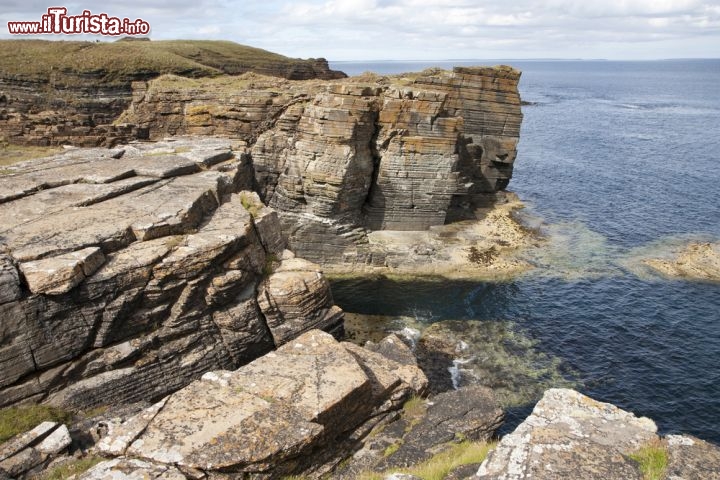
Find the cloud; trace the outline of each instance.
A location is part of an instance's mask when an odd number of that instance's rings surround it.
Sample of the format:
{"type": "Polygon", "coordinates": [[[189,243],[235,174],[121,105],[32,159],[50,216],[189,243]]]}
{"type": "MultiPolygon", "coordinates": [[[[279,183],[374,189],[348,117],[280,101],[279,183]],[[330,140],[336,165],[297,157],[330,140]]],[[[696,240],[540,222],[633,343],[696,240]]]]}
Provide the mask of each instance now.
{"type": "MultiPolygon", "coordinates": [[[[152,38],[224,38],[298,57],[323,56],[333,59],[384,59],[582,57],[590,55],[611,58],[629,58],[717,56],[720,49],[720,0],[515,0],[511,3],[492,0],[268,0],[261,2],[234,3],[229,0],[115,0],[103,2],[103,11],[113,15],[142,18],[152,25],[152,38]]],[[[37,19],[49,5],[36,0],[6,0],[0,21],[37,19]]],[[[89,8],[94,12],[100,8],[97,3],[65,3],[71,12],[89,8]]],[[[6,30],[0,30],[0,36],[7,37],[6,30]]]]}

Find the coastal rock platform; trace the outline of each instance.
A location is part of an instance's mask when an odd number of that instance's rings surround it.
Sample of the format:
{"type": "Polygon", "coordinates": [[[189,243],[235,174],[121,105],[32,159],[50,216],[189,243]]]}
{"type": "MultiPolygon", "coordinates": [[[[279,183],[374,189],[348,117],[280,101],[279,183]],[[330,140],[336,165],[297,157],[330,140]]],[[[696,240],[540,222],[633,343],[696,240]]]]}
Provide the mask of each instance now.
{"type": "Polygon", "coordinates": [[[285,251],[286,243],[277,213],[263,204],[251,189],[254,175],[248,156],[233,150],[231,141],[208,138],[184,138],[161,143],[138,143],[115,149],[69,149],[60,155],[8,166],[0,178],[0,407],[25,402],[44,402],[72,409],[157,400],[213,369],[235,369],[312,328],[341,332],[343,311],[334,306],[328,283],[318,267],[285,251]]]}

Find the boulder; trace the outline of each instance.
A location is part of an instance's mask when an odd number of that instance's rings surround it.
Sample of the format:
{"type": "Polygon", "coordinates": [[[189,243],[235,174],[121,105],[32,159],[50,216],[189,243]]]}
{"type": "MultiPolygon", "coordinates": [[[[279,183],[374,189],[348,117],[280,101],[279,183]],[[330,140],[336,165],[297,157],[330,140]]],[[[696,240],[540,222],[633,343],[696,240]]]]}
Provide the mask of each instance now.
{"type": "Polygon", "coordinates": [[[281,345],[300,334],[314,328],[342,333],[342,310],[334,305],[329,283],[318,265],[299,258],[283,259],[279,266],[262,282],[258,291],[258,303],[274,339],[276,345],[281,345]]]}
{"type": "Polygon", "coordinates": [[[470,386],[437,395],[432,398],[424,416],[416,421],[408,433],[404,436],[399,448],[383,462],[383,466],[408,466],[417,464],[431,457],[439,446],[458,440],[487,441],[491,439],[504,420],[504,413],[490,389],[480,386],[470,386]]]}
{"type": "Polygon", "coordinates": [[[121,424],[112,426],[97,447],[103,454],[143,460],[143,466],[132,467],[139,472],[150,464],[179,467],[183,471],[194,471],[220,478],[235,478],[240,474],[277,476],[318,468],[317,459],[329,454],[348,453],[338,447],[349,438],[356,438],[350,444],[358,442],[362,437],[354,437],[358,431],[370,432],[361,426],[376,414],[379,407],[402,392],[405,397],[416,392],[400,387],[403,382],[390,365],[365,362],[328,334],[318,330],[312,330],[235,371],[213,371],[121,424]],[[387,379],[388,388],[381,391],[373,387],[378,378],[387,379]]]}
{"type": "Polygon", "coordinates": [[[643,417],[639,418],[610,404],[599,402],[570,389],[549,389],[536,405],[531,415],[510,434],[505,436],[482,464],[477,472],[477,479],[510,480],[528,478],[539,480],[556,480],[572,478],[614,480],[643,479],[638,464],[628,456],[645,445],[658,441],[657,428],[653,421],[643,417]]]}

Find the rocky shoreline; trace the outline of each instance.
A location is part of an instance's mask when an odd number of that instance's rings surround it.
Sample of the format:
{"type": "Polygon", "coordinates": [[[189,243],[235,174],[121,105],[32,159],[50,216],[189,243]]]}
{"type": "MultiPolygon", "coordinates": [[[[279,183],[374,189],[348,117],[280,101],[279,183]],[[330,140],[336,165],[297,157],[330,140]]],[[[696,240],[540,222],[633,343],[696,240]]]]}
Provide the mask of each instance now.
{"type": "Polygon", "coordinates": [[[0,478],[27,478],[88,460],[91,467],[71,478],[78,480],[156,478],[180,480],[196,479],[419,479],[440,478],[456,480],[571,479],[720,479],[720,448],[689,435],[658,436],[655,423],[568,389],[548,389],[525,421],[498,442],[491,441],[504,416],[492,390],[479,386],[468,386],[423,398],[429,383],[409,347],[395,334],[363,347],[339,341],[323,331],[312,330],[235,371],[213,371],[149,407],[104,412],[93,418],[68,425],[47,422],[0,445],[0,478]],[[662,459],[660,469],[648,477],[648,451],[662,459]],[[477,454],[467,455],[469,447],[480,448],[477,454]]]}
{"type": "MultiPolygon", "coordinates": [[[[505,407],[537,399],[545,388],[521,393],[507,386],[512,376],[540,365],[545,376],[556,375],[552,363],[516,348],[491,329],[505,327],[499,322],[439,322],[411,342],[394,333],[356,344],[343,342],[344,314],[334,303],[326,274],[503,279],[531,269],[520,253],[542,241],[513,217],[523,203],[506,189],[511,176],[522,116],[517,86],[520,73],[508,67],[479,67],[392,76],[294,82],[251,73],[230,79],[193,80],[170,76],[135,84],[132,103],[122,118],[155,139],[170,135],[189,135],[110,148],[68,149],[62,154],[7,166],[0,175],[0,407],[22,408],[33,403],[73,413],[106,410],[72,422],[44,422],[0,445],[0,478],[27,478],[78,460],[90,463],[75,479],[337,479],[418,478],[415,468],[442,457],[450,462],[443,479],[646,478],[639,452],[649,448],[665,454],[664,479],[720,478],[720,449],[688,436],[659,437],[654,423],[567,389],[548,389],[528,420],[493,446],[505,407]],[[479,382],[461,385],[456,374],[462,368],[479,382]],[[466,458],[460,447],[484,452],[466,458]]],[[[713,247],[697,247],[671,266],[682,276],[697,275],[687,265],[697,256],[704,265],[713,247]]]]}

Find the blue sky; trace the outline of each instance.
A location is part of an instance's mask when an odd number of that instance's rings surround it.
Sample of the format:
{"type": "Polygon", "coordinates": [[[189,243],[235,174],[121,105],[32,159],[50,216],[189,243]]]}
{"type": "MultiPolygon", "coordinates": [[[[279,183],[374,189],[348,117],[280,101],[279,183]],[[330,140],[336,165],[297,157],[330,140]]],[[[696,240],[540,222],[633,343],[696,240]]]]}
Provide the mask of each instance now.
{"type": "MultiPolygon", "coordinates": [[[[293,57],[323,57],[333,60],[399,60],[571,58],[645,59],[668,58],[720,57],[720,0],[517,0],[513,1],[485,0],[268,0],[261,2],[218,0],[136,0],[88,2],[64,2],[70,14],[79,14],[85,9],[120,17],[141,18],[151,23],[152,39],[223,39],[267,49],[293,57]]],[[[56,4],[32,0],[0,0],[0,38],[9,38],[6,21],[38,20],[48,7],[56,4]]]]}

